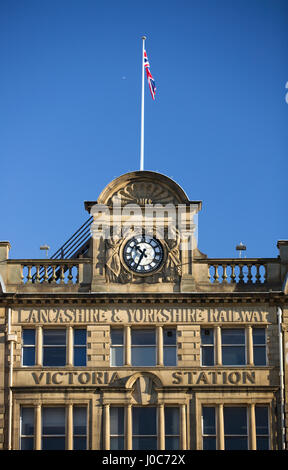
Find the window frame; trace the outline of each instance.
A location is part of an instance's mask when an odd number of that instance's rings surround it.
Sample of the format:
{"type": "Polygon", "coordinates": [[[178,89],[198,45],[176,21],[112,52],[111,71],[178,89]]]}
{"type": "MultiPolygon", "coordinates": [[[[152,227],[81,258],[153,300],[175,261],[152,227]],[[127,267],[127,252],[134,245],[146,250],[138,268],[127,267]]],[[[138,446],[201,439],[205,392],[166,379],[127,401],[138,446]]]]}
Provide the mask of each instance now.
{"type": "Polygon", "coordinates": [[[36,365],[36,347],[37,343],[36,332],[36,328],[22,328],[21,335],[21,366],[24,367],[32,367],[36,365]],[[34,349],[34,359],[33,364],[24,364],[24,350],[28,350],[26,349],[34,349]],[[25,344],[24,341],[24,332],[29,330],[34,332],[34,344],[25,344]]]}

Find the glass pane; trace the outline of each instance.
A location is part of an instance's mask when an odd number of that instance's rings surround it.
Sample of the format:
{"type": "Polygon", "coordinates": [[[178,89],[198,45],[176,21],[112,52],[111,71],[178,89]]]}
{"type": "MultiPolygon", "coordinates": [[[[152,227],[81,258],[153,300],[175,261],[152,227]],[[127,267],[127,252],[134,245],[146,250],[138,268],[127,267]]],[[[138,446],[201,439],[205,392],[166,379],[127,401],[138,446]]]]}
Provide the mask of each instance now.
{"type": "Polygon", "coordinates": [[[203,426],[203,434],[216,434],[215,414],[215,408],[213,407],[204,407],[202,408],[203,426]]]}
{"type": "Polygon", "coordinates": [[[113,435],[124,434],[124,408],[122,407],[111,407],[110,410],[110,434],[113,435]]]}
{"type": "Polygon", "coordinates": [[[43,365],[46,366],[64,366],[66,363],[66,348],[64,347],[60,347],[52,348],[54,347],[45,348],[44,346],[43,351],[43,365]]]}
{"type": "Polygon", "coordinates": [[[45,329],[43,331],[43,344],[46,345],[66,345],[66,330],[60,329],[59,330],[53,329],[49,330],[45,329]]]}
{"type": "Polygon", "coordinates": [[[123,357],[123,347],[113,347],[112,345],[111,350],[111,356],[110,360],[111,362],[111,366],[123,366],[124,362],[123,357]]]}
{"type": "Polygon", "coordinates": [[[243,329],[222,329],[222,344],[230,344],[228,345],[237,344],[245,344],[245,330],[243,329]]]}
{"type": "Polygon", "coordinates": [[[179,408],[177,407],[165,407],[165,435],[178,435],[179,433],[179,408]]]}
{"type": "Polygon", "coordinates": [[[268,407],[266,406],[255,406],[255,410],[256,428],[256,435],[267,435],[269,434],[268,413],[268,407]]]}
{"type": "Polygon", "coordinates": [[[87,419],[87,408],[85,407],[73,407],[73,431],[74,435],[86,435],[86,431],[87,427],[86,425],[87,419]]]}
{"type": "Polygon", "coordinates": [[[35,347],[24,347],[23,350],[23,365],[26,366],[31,366],[35,365],[35,347]]]}
{"type": "Polygon", "coordinates": [[[123,329],[111,329],[111,343],[114,345],[123,345],[123,329]]]}
{"type": "Polygon", "coordinates": [[[65,435],[65,408],[52,408],[44,407],[42,410],[42,435],[50,435],[61,434],[65,435]]]}
{"type": "Polygon", "coordinates": [[[133,450],[157,450],[157,437],[155,436],[153,437],[133,437],[133,450]]]}
{"type": "Polygon", "coordinates": [[[254,365],[258,366],[265,365],[266,365],[266,347],[264,346],[256,346],[258,347],[254,347],[253,354],[254,352],[254,365]]]}
{"type": "Polygon", "coordinates": [[[245,347],[243,346],[224,346],[222,349],[222,364],[225,365],[245,365],[245,347]]]}
{"type": "Polygon", "coordinates": [[[176,329],[164,329],[163,332],[163,337],[164,345],[176,345],[176,329]]]}
{"type": "Polygon", "coordinates": [[[86,450],[87,448],[86,437],[74,437],[73,442],[73,449],[76,450],[86,450]]]}
{"type": "Polygon", "coordinates": [[[74,366],[86,366],[86,347],[75,347],[74,350],[74,366]]]}
{"type": "Polygon", "coordinates": [[[256,441],[257,443],[257,450],[269,450],[269,438],[267,437],[257,437],[256,441]]]}
{"type": "Polygon", "coordinates": [[[225,437],[225,450],[248,450],[248,445],[247,438],[245,437],[225,437]]]}
{"type": "Polygon", "coordinates": [[[74,332],[74,345],[86,345],[86,330],[84,329],[75,329],[74,332]]]}
{"type": "Polygon", "coordinates": [[[156,435],[156,407],[144,407],[146,408],[138,407],[133,407],[133,435],[156,435]]]}
{"type": "Polygon", "coordinates": [[[171,346],[165,347],[164,345],[164,365],[167,366],[176,366],[177,364],[177,354],[176,347],[171,346]]]}
{"type": "Polygon", "coordinates": [[[155,366],[156,364],[156,350],[155,346],[153,347],[133,347],[131,348],[132,358],[131,358],[133,367],[134,366],[155,366]]]}
{"type": "Polygon", "coordinates": [[[265,331],[266,331],[265,328],[253,328],[253,344],[256,345],[256,344],[260,345],[264,345],[266,344],[265,331]]]}
{"type": "Polygon", "coordinates": [[[120,436],[118,437],[111,437],[110,440],[110,449],[113,450],[124,450],[124,437],[120,436]]]}
{"type": "Polygon", "coordinates": [[[150,329],[152,330],[146,329],[148,330],[132,330],[131,335],[132,345],[154,345],[156,344],[155,335],[155,330],[150,329]]]}
{"type": "Polygon", "coordinates": [[[21,415],[22,421],[21,434],[26,436],[30,435],[34,436],[34,408],[30,407],[30,408],[23,407],[22,409],[21,407],[21,415]]]}
{"type": "Polygon", "coordinates": [[[214,364],[214,349],[213,347],[205,346],[207,347],[202,347],[201,351],[202,355],[202,365],[207,366],[215,365],[214,364]]]}
{"type": "Polygon", "coordinates": [[[201,329],[201,344],[208,344],[213,345],[214,343],[214,330],[212,329],[201,329]]]}
{"type": "Polygon", "coordinates": [[[247,435],[247,416],[246,407],[224,407],[224,429],[225,435],[234,434],[243,435],[247,435]]]}
{"type": "Polygon", "coordinates": [[[175,437],[177,436],[173,437],[166,437],[165,440],[165,450],[176,450],[180,449],[180,442],[179,437],[175,437]]]}
{"type": "Polygon", "coordinates": [[[216,450],[216,437],[204,437],[203,440],[203,450],[216,450]]]}
{"type": "Polygon", "coordinates": [[[32,437],[28,437],[30,438],[24,437],[26,438],[21,438],[21,450],[33,450],[34,448],[34,438],[32,437]]]}
{"type": "Polygon", "coordinates": [[[35,330],[33,329],[29,329],[25,330],[25,328],[22,332],[23,344],[26,345],[35,345],[35,330]]]}
{"type": "Polygon", "coordinates": [[[65,437],[43,437],[42,440],[42,450],[65,450],[65,437]]]}

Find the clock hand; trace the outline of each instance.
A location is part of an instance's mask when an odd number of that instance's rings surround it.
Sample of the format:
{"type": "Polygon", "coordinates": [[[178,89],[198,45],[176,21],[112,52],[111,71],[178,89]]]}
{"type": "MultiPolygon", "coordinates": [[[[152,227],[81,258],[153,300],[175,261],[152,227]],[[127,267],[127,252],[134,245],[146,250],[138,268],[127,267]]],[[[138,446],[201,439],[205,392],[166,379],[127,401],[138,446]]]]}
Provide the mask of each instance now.
{"type": "Polygon", "coordinates": [[[145,249],[142,251],[138,245],[136,245],[136,249],[142,254],[144,254],[144,257],[148,257],[147,256],[145,253],[146,249],[145,249]]]}
{"type": "Polygon", "coordinates": [[[143,256],[147,256],[145,254],[146,249],[145,248],[142,252],[141,250],[141,254],[137,265],[136,268],[137,269],[143,257],[143,256]]]}

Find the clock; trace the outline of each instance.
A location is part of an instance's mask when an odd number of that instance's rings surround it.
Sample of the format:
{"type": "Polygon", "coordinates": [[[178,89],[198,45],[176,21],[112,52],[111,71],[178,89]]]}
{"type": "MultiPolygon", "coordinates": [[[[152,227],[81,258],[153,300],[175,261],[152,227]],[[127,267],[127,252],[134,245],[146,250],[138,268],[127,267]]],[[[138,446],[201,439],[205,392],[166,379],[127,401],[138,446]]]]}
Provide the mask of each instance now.
{"type": "Polygon", "coordinates": [[[123,258],[128,268],[136,273],[141,274],[151,273],[155,271],[159,268],[162,263],[164,256],[164,252],[163,248],[161,244],[157,239],[144,235],[140,235],[132,237],[125,245],[123,251],[123,258]]]}

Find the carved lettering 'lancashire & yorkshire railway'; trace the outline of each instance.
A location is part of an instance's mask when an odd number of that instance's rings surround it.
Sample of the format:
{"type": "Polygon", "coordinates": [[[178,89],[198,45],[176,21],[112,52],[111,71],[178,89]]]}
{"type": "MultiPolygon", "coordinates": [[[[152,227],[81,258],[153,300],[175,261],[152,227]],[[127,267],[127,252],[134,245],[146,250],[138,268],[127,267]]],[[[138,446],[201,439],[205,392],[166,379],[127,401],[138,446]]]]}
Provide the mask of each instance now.
{"type": "Polygon", "coordinates": [[[13,310],[13,323],[39,323],[48,324],[53,323],[59,324],[80,323],[95,324],[136,323],[215,323],[219,322],[254,323],[267,323],[269,311],[256,308],[239,308],[231,309],[175,307],[152,308],[108,308],[65,308],[31,309],[23,309],[13,310]]]}

